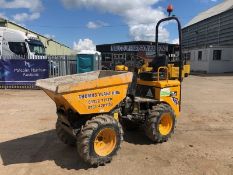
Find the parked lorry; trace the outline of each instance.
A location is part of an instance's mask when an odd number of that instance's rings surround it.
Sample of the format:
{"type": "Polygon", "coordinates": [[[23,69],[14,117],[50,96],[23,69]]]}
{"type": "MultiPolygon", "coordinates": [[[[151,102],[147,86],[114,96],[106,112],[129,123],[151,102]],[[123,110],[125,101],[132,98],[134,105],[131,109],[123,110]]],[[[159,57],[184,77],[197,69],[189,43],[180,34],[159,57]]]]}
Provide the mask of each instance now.
{"type": "Polygon", "coordinates": [[[34,35],[17,30],[11,29],[4,27],[0,27],[0,56],[11,57],[15,56],[26,57],[31,58],[35,56],[45,56],[45,47],[43,43],[34,35]]]}

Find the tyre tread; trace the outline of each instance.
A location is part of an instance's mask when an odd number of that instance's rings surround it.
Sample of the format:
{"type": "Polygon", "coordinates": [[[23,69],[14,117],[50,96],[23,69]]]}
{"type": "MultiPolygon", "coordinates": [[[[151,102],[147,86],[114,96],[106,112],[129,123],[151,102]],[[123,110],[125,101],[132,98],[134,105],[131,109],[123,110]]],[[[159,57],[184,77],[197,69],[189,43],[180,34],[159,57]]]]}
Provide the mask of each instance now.
{"type": "Polygon", "coordinates": [[[176,121],[175,114],[171,107],[169,105],[161,103],[162,104],[158,104],[155,106],[153,106],[150,114],[145,124],[145,133],[148,138],[154,142],[158,143],[162,143],[167,141],[171,136],[174,132],[175,125],[176,121]],[[157,130],[157,126],[159,122],[160,116],[161,116],[163,112],[168,112],[174,117],[173,126],[171,133],[170,133],[166,136],[162,136],[157,130]]]}
{"type": "Polygon", "coordinates": [[[76,145],[76,139],[73,137],[68,133],[66,133],[68,132],[64,130],[62,126],[62,122],[58,119],[57,118],[56,127],[56,132],[59,139],[65,144],[73,147],[74,146],[76,145]]]}
{"type": "Polygon", "coordinates": [[[85,162],[90,163],[90,164],[95,166],[104,165],[112,160],[112,156],[114,156],[120,148],[121,143],[123,140],[123,131],[121,126],[119,122],[117,121],[112,117],[108,115],[100,115],[95,117],[94,117],[85,124],[85,125],[78,136],[77,143],[77,150],[79,155],[85,162]],[[97,130],[100,126],[104,126],[105,125],[116,125],[119,129],[120,139],[119,144],[118,144],[114,155],[110,156],[107,156],[103,158],[101,158],[90,156],[91,154],[89,150],[90,145],[89,145],[91,137],[92,137],[93,131],[97,130]]]}

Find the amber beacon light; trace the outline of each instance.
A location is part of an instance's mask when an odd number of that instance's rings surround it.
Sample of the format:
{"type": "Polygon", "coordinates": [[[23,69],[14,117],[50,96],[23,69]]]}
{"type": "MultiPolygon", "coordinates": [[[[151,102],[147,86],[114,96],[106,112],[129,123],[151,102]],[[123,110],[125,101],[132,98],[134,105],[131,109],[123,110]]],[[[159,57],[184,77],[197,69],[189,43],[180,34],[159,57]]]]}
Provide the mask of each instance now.
{"type": "Polygon", "coordinates": [[[167,8],[167,12],[169,13],[169,17],[173,11],[173,7],[172,4],[169,4],[167,8]]]}

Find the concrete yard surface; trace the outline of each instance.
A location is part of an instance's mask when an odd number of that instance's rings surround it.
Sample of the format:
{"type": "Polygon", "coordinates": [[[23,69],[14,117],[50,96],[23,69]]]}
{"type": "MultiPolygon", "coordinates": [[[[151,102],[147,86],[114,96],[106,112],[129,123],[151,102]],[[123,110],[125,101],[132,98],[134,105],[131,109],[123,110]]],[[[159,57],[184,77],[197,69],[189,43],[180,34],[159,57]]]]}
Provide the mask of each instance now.
{"type": "Polygon", "coordinates": [[[0,90],[0,175],[89,175],[160,175],[233,175],[233,76],[222,76],[191,76],[184,81],[182,88],[182,116],[178,118],[175,133],[168,142],[161,144],[152,144],[144,135],[142,131],[130,132],[125,133],[123,145],[121,149],[110,164],[96,168],[91,167],[80,160],[78,156],[75,148],[70,148],[59,141],[55,133],[56,111],[55,105],[51,99],[42,91],[38,90],[0,90]]]}

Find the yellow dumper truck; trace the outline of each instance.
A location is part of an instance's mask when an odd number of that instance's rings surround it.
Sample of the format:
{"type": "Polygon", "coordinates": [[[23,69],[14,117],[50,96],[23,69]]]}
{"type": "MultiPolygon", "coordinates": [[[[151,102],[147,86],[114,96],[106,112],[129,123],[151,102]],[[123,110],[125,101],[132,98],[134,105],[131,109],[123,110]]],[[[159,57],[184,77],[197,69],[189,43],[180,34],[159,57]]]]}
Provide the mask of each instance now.
{"type": "MultiPolygon", "coordinates": [[[[178,79],[179,77],[179,62],[177,61],[173,62],[168,62],[167,66],[168,70],[168,73],[169,79],[178,79]]],[[[191,70],[191,66],[185,60],[183,67],[182,74],[182,78],[188,77],[190,74],[191,70]]],[[[138,73],[145,72],[151,72],[153,71],[153,67],[150,65],[151,63],[146,62],[139,68],[138,69],[138,73]]],[[[129,69],[126,65],[122,64],[120,64],[115,66],[115,71],[128,71],[129,69]]]]}
{"type": "Polygon", "coordinates": [[[121,114],[120,108],[123,104],[127,94],[129,84],[131,83],[133,74],[129,72],[129,73],[109,71],[95,71],[97,72],[83,73],[83,74],[60,77],[42,80],[37,81],[37,86],[41,87],[50,98],[56,103],[58,119],[57,118],[56,128],[57,134],[61,141],[68,145],[75,146],[77,143],[77,149],[80,156],[87,162],[93,165],[99,165],[110,161],[113,155],[115,155],[119,148],[123,139],[123,129],[118,121],[121,114]]]}
{"type": "MultiPolygon", "coordinates": [[[[93,165],[103,165],[111,161],[112,157],[116,154],[120,147],[123,139],[123,131],[122,126],[126,129],[134,129],[138,127],[144,128],[145,134],[150,140],[156,143],[166,142],[174,131],[176,120],[179,117],[181,109],[181,87],[183,63],[181,55],[179,62],[179,79],[174,80],[170,80],[168,76],[168,69],[166,64],[165,57],[156,56],[155,60],[161,60],[152,64],[154,72],[141,72],[137,75],[138,72],[133,73],[124,71],[99,71],[42,80],[38,80],[36,85],[44,90],[47,95],[56,103],[58,119],[56,125],[56,132],[61,141],[69,145],[77,147],[77,152],[84,161],[93,165]]],[[[177,21],[179,30],[180,40],[181,42],[181,26],[179,20],[175,17],[168,17],[158,22],[156,29],[157,39],[159,26],[163,22],[173,20],[177,21]]],[[[180,56],[182,51],[180,47],[180,56]]]]}
{"type": "MultiPolygon", "coordinates": [[[[176,64],[170,63],[168,65],[168,70],[170,79],[175,79],[179,78],[179,66],[175,63],[176,64]]],[[[182,74],[182,78],[188,77],[190,74],[191,68],[190,64],[184,64],[183,67],[182,74]]]]}
{"type": "MultiPolygon", "coordinates": [[[[179,77],[179,65],[178,67],[177,62],[175,63],[169,62],[167,65],[168,71],[168,75],[169,79],[178,79],[179,77]]],[[[188,77],[190,74],[191,68],[190,64],[185,63],[183,66],[182,74],[182,78],[188,77]]],[[[141,68],[140,67],[138,73],[143,72],[149,72],[153,71],[153,67],[151,67],[150,68],[149,63],[145,63],[141,68]]],[[[118,71],[121,70],[122,70],[120,66],[119,65],[119,68],[114,70],[118,71]]],[[[120,65],[123,67],[125,67],[124,65],[120,65]]]]}

